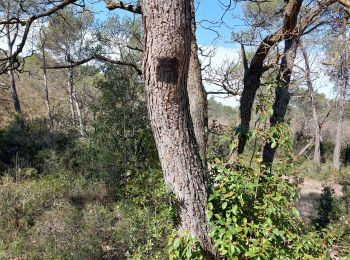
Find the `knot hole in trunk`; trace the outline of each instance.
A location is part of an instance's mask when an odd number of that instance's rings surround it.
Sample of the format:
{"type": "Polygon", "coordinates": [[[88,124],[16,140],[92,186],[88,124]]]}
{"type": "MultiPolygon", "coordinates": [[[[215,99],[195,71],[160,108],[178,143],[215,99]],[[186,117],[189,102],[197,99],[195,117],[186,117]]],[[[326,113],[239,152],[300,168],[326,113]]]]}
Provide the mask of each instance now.
{"type": "Polygon", "coordinates": [[[176,84],[178,80],[179,72],[179,62],[177,58],[176,58],[164,57],[166,58],[161,58],[158,60],[157,71],[157,81],[166,82],[164,83],[172,84],[176,84]]]}

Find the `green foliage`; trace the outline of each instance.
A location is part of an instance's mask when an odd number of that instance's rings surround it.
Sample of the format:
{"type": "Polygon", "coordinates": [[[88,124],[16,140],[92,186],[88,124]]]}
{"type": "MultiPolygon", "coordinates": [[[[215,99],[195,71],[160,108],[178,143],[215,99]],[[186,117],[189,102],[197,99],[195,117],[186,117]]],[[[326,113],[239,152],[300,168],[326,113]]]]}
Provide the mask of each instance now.
{"type": "Polygon", "coordinates": [[[147,116],[147,112],[143,92],[143,87],[136,75],[131,69],[129,69],[112,66],[106,68],[104,79],[97,82],[97,86],[101,92],[101,97],[90,106],[95,115],[95,119],[92,123],[93,130],[91,131],[89,142],[85,147],[85,152],[83,156],[80,156],[82,161],[78,165],[80,170],[90,171],[92,175],[104,176],[108,179],[111,186],[124,185],[127,179],[138,174],[139,170],[150,167],[154,168],[159,167],[159,162],[154,140],[152,135],[147,116]]]}
{"type": "Polygon", "coordinates": [[[236,108],[225,106],[218,102],[213,98],[208,99],[208,114],[209,128],[207,148],[207,158],[209,162],[222,161],[227,161],[231,150],[230,145],[232,141],[233,126],[238,120],[238,112],[236,108]]]}
{"type": "Polygon", "coordinates": [[[107,256],[120,257],[128,257],[134,259],[161,259],[165,252],[167,237],[173,228],[173,213],[169,202],[171,198],[167,190],[163,187],[159,171],[141,172],[138,179],[129,181],[127,187],[123,192],[125,198],[116,200],[116,196],[109,195],[108,188],[103,182],[90,180],[81,175],[62,171],[54,174],[46,175],[40,178],[30,179],[15,183],[13,178],[6,176],[0,180],[0,254],[6,259],[12,258],[29,259],[100,259],[107,256]]]}
{"type": "Polygon", "coordinates": [[[27,168],[32,168],[31,172],[41,172],[45,171],[45,161],[48,157],[48,155],[53,153],[58,154],[62,154],[74,146],[76,138],[76,134],[74,131],[62,132],[49,130],[47,121],[43,119],[29,120],[14,118],[7,126],[0,130],[0,143],[1,147],[0,154],[0,172],[9,171],[10,175],[21,177],[21,170],[27,168]]]}
{"type": "Polygon", "coordinates": [[[294,172],[298,177],[305,179],[309,179],[321,181],[329,180],[334,174],[332,163],[329,162],[325,163],[318,164],[310,160],[306,160],[296,165],[294,172]]]}
{"type": "Polygon", "coordinates": [[[323,188],[322,193],[320,197],[317,201],[315,206],[317,213],[317,217],[314,221],[316,225],[320,226],[322,228],[327,227],[330,223],[335,221],[339,219],[340,208],[339,201],[338,199],[334,197],[334,189],[331,188],[327,186],[323,188]]]}
{"type": "Polygon", "coordinates": [[[298,199],[297,192],[297,185],[290,181],[290,174],[293,169],[294,156],[292,152],[293,144],[289,130],[286,124],[279,124],[266,130],[265,123],[272,114],[272,106],[271,95],[273,91],[273,85],[267,85],[266,91],[259,93],[256,110],[258,117],[255,129],[247,134],[254,143],[253,153],[250,159],[241,158],[233,165],[225,166],[219,164],[212,168],[213,183],[208,206],[208,217],[211,230],[210,234],[222,258],[237,259],[249,258],[258,259],[310,259],[327,257],[328,251],[333,241],[332,233],[319,233],[306,225],[300,217],[295,205],[298,199]],[[262,164],[262,149],[267,142],[273,147],[279,147],[279,153],[272,167],[262,164]]]}
{"type": "Polygon", "coordinates": [[[174,230],[169,238],[168,247],[168,251],[169,259],[172,260],[182,259],[191,260],[189,259],[203,260],[204,258],[201,253],[200,245],[199,241],[193,238],[188,231],[181,232],[174,230]]]}
{"type": "Polygon", "coordinates": [[[287,179],[282,177],[282,173],[274,172],[272,176],[267,176],[263,167],[250,167],[242,162],[233,169],[227,169],[223,167],[217,167],[213,191],[209,198],[208,212],[209,224],[211,228],[211,234],[222,257],[237,257],[241,259],[246,257],[257,259],[306,259],[326,256],[330,245],[326,235],[320,235],[307,228],[299,216],[298,210],[294,207],[296,199],[295,185],[291,183],[287,179]]]}

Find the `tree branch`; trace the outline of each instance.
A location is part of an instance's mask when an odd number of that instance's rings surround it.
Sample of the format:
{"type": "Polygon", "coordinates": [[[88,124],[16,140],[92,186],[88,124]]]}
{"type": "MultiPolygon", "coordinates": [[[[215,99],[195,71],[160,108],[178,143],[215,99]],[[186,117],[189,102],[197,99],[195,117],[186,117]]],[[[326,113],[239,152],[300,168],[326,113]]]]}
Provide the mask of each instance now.
{"type": "Polygon", "coordinates": [[[247,71],[248,69],[248,61],[246,55],[245,49],[243,43],[239,44],[241,45],[241,56],[244,69],[244,71],[247,71]]]}
{"type": "Polygon", "coordinates": [[[123,61],[114,60],[110,58],[100,55],[93,55],[89,57],[78,61],[70,61],[70,64],[61,65],[46,67],[46,69],[56,69],[71,68],[76,67],[91,61],[94,60],[96,60],[106,62],[113,64],[127,66],[132,67],[140,76],[142,75],[142,71],[138,67],[136,64],[123,61]]]}
{"type": "Polygon", "coordinates": [[[106,6],[109,10],[121,9],[134,13],[138,14],[142,14],[142,11],[141,6],[137,5],[126,4],[121,1],[118,1],[114,2],[111,0],[105,0],[106,6]]]}
{"type": "Polygon", "coordinates": [[[64,0],[59,4],[57,5],[45,12],[31,16],[30,18],[25,21],[18,22],[23,26],[25,26],[24,31],[21,42],[20,43],[17,47],[17,50],[11,54],[11,55],[4,58],[0,58],[0,62],[2,62],[15,59],[22,51],[23,49],[29,34],[31,26],[35,20],[48,16],[49,16],[62,9],[66,6],[73,3],[79,1],[77,0],[64,0]]]}
{"type": "Polygon", "coordinates": [[[342,0],[337,0],[338,2],[339,3],[345,7],[348,8],[350,8],[350,1],[342,0]]]}

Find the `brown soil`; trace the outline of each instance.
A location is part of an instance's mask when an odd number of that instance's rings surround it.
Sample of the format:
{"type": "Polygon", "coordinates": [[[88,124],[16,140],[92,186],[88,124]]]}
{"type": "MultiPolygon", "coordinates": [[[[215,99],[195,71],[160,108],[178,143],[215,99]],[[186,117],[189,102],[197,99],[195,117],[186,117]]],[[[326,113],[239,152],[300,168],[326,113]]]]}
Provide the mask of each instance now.
{"type": "Polygon", "coordinates": [[[308,179],[304,179],[304,181],[299,185],[300,189],[300,193],[299,208],[300,213],[303,218],[307,218],[309,219],[315,216],[316,213],[314,208],[314,204],[315,202],[320,196],[324,187],[328,186],[334,190],[335,194],[335,196],[339,196],[338,197],[342,196],[342,189],[341,185],[338,184],[333,181],[320,181],[308,179]]]}

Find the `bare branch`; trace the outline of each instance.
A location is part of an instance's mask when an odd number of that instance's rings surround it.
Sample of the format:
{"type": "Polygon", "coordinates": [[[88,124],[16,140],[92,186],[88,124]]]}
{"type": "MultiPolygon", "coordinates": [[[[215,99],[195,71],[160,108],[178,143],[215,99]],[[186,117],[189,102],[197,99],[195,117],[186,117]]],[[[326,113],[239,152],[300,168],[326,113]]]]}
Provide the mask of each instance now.
{"type": "Polygon", "coordinates": [[[111,64],[122,65],[131,67],[139,74],[137,75],[142,75],[142,71],[138,67],[136,64],[123,61],[115,60],[112,59],[101,55],[93,55],[89,57],[78,61],[70,61],[70,64],[61,65],[46,67],[46,69],[56,69],[71,68],[76,67],[89,62],[93,60],[96,60],[111,63],[111,64]]]}
{"type": "Polygon", "coordinates": [[[106,0],[105,2],[108,9],[110,10],[121,9],[132,12],[132,13],[141,14],[142,14],[142,11],[141,6],[137,5],[126,4],[121,1],[118,1],[114,2],[111,0],[106,0]]]}
{"type": "Polygon", "coordinates": [[[64,0],[59,4],[57,5],[45,12],[31,16],[30,18],[25,21],[22,21],[20,24],[24,26],[25,25],[24,31],[21,42],[20,43],[17,47],[17,50],[9,56],[4,58],[0,58],[0,62],[17,59],[15,58],[21,53],[23,49],[29,34],[31,26],[35,20],[45,17],[49,16],[64,8],[64,7],[77,1],[79,0],[64,0]]]}

